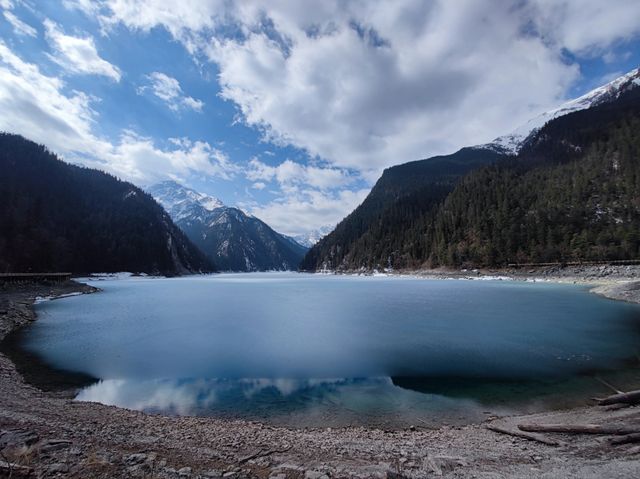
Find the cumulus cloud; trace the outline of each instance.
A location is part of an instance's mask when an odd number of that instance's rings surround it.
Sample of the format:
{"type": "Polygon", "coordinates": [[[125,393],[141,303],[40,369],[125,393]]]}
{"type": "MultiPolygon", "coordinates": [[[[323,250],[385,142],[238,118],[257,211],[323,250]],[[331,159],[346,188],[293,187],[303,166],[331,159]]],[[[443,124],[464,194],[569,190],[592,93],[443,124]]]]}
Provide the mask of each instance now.
{"type": "Polygon", "coordinates": [[[302,234],[316,229],[320,226],[335,225],[362,202],[370,190],[366,188],[354,191],[346,189],[334,191],[322,191],[311,189],[303,189],[286,193],[273,201],[263,205],[255,204],[247,204],[241,205],[244,209],[267,223],[277,231],[289,235],[302,234]]]}
{"type": "Polygon", "coordinates": [[[189,109],[200,112],[204,106],[203,102],[184,94],[178,80],[163,73],[159,72],[154,72],[146,77],[150,81],[150,85],[141,87],[137,90],[139,94],[143,94],[147,91],[149,91],[158,98],[165,102],[170,109],[174,111],[178,111],[182,109],[189,109]]]}
{"type": "Polygon", "coordinates": [[[89,36],[83,38],[65,35],[58,25],[52,21],[48,19],[44,21],[45,31],[45,35],[51,47],[55,53],[50,57],[58,64],[70,72],[80,74],[90,74],[106,76],[117,82],[121,80],[121,73],[118,68],[99,56],[93,38],[89,36]]]}
{"type": "Polygon", "coordinates": [[[0,41],[0,109],[4,112],[0,117],[0,129],[20,133],[60,151],[79,151],[85,149],[86,139],[91,137],[91,129],[95,115],[88,96],[77,91],[67,95],[63,94],[64,82],[60,79],[42,74],[37,66],[23,61],[10,50],[4,42],[0,41]]]}
{"type": "Polygon", "coordinates": [[[0,117],[0,130],[21,134],[32,140],[42,143],[71,161],[97,167],[134,182],[145,184],[167,177],[183,178],[194,173],[230,179],[237,172],[237,168],[223,152],[205,142],[181,138],[173,139],[170,146],[161,149],[153,140],[128,130],[124,130],[115,144],[94,133],[94,127],[98,118],[91,105],[92,99],[83,93],[75,91],[69,94],[65,93],[65,84],[61,79],[43,74],[36,65],[25,62],[15,54],[0,39],[0,109],[3,113],[0,117]]]}
{"type": "Polygon", "coordinates": [[[125,130],[121,136],[119,143],[111,146],[108,150],[101,153],[99,158],[106,162],[105,168],[113,171],[120,175],[139,183],[150,183],[171,176],[179,178],[183,178],[192,173],[197,173],[225,179],[229,179],[235,175],[237,168],[229,159],[225,153],[202,141],[192,141],[186,138],[173,139],[174,147],[162,149],[157,147],[152,139],[138,135],[134,132],[125,130]]]}
{"type": "Polygon", "coordinates": [[[556,2],[549,0],[512,1],[464,0],[457,2],[408,0],[395,2],[375,1],[369,2],[330,0],[309,5],[303,2],[217,2],[194,0],[170,7],[158,0],[103,0],[101,21],[105,26],[121,23],[132,29],[146,31],[161,25],[191,52],[218,64],[221,95],[236,104],[246,124],[261,129],[268,140],[301,148],[337,166],[352,168],[374,177],[383,167],[485,141],[507,132],[539,112],[560,102],[580,74],[578,65],[566,62],[565,49],[581,56],[605,50],[614,43],[639,34],[640,3],[617,0],[604,3],[594,0],[556,2]]]}
{"type": "Polygon", "coordinates": [[[640,25],[637,20],[640,16],[640,2],[624,0],[609,0],[605,2],[594,0],[536,0],[529,3],[529,14],[542,37],[552,42],[558,47],[567,49],[579,55],[587,55],[600,54],[614,43],[630,39],[640,32],[640,25]]]}
{"type": "Polygon", "coordinates": [[[258,190],[266,189],[268,183],[274,182],[278,191],[270,190],[279,196],[266,204],[248,203],[242,204],[243,209],[266,222],[278,231],[291,235],[301,234],[322,227],[334,225],[361,203],[369,190],[365,188],[354,191],[353,183],[357,182],[357,178],[346,170],[334,167],[303,164],[288,159],[276,165],[269,165],[254,156],[244,170],[245,177],[252,182],[252,188],[258,190]]]}
{"type": "Polygon", "coordinates": [[[351,183],[354,179],[345,171],[341,169],[327,167],[325,168],[309,165],[304,165],[288,159],[276,166],[268,165],[256,158],[252,158],[249,163],[249,167],[245,172],[246,177],[250,180],[255,181],[259,180],[266,181],[277,181],[281,186],[288,187],[299,185],[305,185],[320,189],[334,189],[351,183]]]}
{"type": "Polygon", "coordinates": [[[3,13],[4,18],[12,25],[14,33],[21,36],[26,36],[37,37],[37,30],[33,27],[29,25],[21,20],[13,13],[11,11],[5,10],[3,13]]]}

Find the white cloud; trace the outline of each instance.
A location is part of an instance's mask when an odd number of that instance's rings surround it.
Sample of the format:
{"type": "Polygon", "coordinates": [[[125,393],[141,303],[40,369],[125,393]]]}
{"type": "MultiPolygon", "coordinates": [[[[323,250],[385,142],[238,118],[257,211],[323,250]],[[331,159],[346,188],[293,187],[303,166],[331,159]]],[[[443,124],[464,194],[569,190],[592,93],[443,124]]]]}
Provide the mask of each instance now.
{"type": "Polygon", "coordinates": [[[205,104],[201,101],[193,98],[184,94],[178,80],[163,73],[159,72],[154,72],[147,76],[150,82],[150,86],[144,86],[138,89],[139,95],[149,90],[157,97],[165,102],[170,109],[174,111],[178,111],[185,108],[200,112],[205,104]]]}
{"type": "Polygon", "coordinates": [[[6,9],[3,13],[3,15],[8,22],[12,25],[14,31],[17,35],[26,36],[37,37],[37,30],[33,27],[20,20],[16,15],[6,9]]]}
{"type": "Polygon", "coordinates": [[[241,206],[255,216],[266,222],[277,231],[289,235],[303,234],[316,229],[320,226],[337,224],[341,220],[360,204],[368,193],[370,189],[363,189],[355,191],[347,190],[342,190],[334,192],[328,192],[308,189],[285,195],[265,205],[251,204],[241,206]]]}
{"type": "Polygon", "coordinates": [[[171,2],[164,0],[101,0],[92,2],[88,0],[65,0],[65,4],[70,8],[75,8],[83,11],[88,15],[99,20],[105,29],[123,21],[130,29],[146,32],[157,26],[161,25],[170,32],[172,36],[182,42],[191,53],[195,53],[201,40],[200,33],[222,23],[231,2],[224,0],[195,0],[171,2]]]}
{"type": "Polygon", "coordinates": [[[60,79],[43,75],[36,65],[24,62],[11,51],[4,43],[0,40],[0,110],[4,112],[0,117],[0,129],[20,133],[30,138],[45,144],[58,151],[83,151],[86,146],[86,139],[91,137],[91,130],[95,115],[91,108],[89,98],[81,92],[73,92],[68,96],[62,93],[64,84],[60,79]]]}
{"type": "Polygon", "coordinates": [[[534,21],[536,28],[544,38],[577,54],[585,55],[600,54],[614,43],[621,40],[627,40],[640,33],[640,2],[632,0],[608,0],[604,2],[599,0],[532,0],[529,7],[532,10],[528,13],[534,21]]]}
{"type": "Polygon", "coordinates": [[[80,92],[65,93],[65,83],[58,78],[44,75],[36,65],[25,62],[16,55],[0,39],[0,112],[0,130],[19,134],[45,145],[68,160],[108,171],[122,178],[142,184],[150,183],[167,177],[184,178],[196,173],[230,179],[238,170],[223,152],[205,142],[183,138],[171,139],[172,147],[162,148],[157,146],[154,141],[128,130],[123,131],[117,143],[112,143],[97,135],[94,130],[98,118],[91,106],[91,98],[80,92]]]}
{"type": "Polygon", "coordinates": [[[230,162],[226,154],[205,142],[199,141],[193,141],[183,138],[176,142],[174,148],[161,149],[157,147],[152,139],[140,136],[130,131],[125,130],[120,138],[120,142],[101,154],[100,159],[104,160],[107,164],[106,168],[139,184],[151,183],[168,176],[183,178],[193,173],[203,174],[208,176],[229,179],[237,172],[237,167],[230,162]]]}
{"type": "Polygon", "coordinates": [[[334,168],[325,168],[309,165],[304,165],[288,159],[276,166],[271,166],[263,162],[256,158],[252,158],[249,163],[249,167],[245,172],[246,177],[250,180],[277,181],[281,186],[290,187],[297,185],[306,185],[320,189],[334,189],[351,183],[355,180],[345,170],[334,168]]]}
{"type": "Polygon", "coordinates": [[[93,0],[63,0],[62,3],[65,8],[69,10],[79,10],[90,16],[95,16],[99,13],[100,7],[99,3],[93,0]]]}
{"type": "Polygon", "coordinates": [[[71,36],[64,34],[57,24],[48,19],[44,21],[45,31],[45,35],[51,47],[55,53],[51,57],[54,61],[67,70],[73,73],[82,74],[92,74],[106,76],[117,82],[121,80],[121,73],[118,68],[99,56],[93,38],[89,36],[83,38],[71,36]]]}
{"type": "Polygon", "coordinates": [[[555,2],[551,0],[511,1],[471,0],[426,2],[418,0],[392,2],[328,0],[314,3],[278,1],[215,2],[194,0],[170,6],[159,0],[104,0],[101,21],[105,26],[122,23],[133,29],[145,31],[160,25],[201,59],[203,55],[218,65],[222,96],[236,104],[246,124],[260,128],[269,140],[298,147],[339,167],[348,167],[373,176],[386,166],[454,150],[461,146],[485,142],[527,120],[533,115],[560,102],[580,74],[576,64],[567,64],[563,48],[583,56],[606,50],[616,42],[639,34],[640,2],[583,0],[555,2]]]}

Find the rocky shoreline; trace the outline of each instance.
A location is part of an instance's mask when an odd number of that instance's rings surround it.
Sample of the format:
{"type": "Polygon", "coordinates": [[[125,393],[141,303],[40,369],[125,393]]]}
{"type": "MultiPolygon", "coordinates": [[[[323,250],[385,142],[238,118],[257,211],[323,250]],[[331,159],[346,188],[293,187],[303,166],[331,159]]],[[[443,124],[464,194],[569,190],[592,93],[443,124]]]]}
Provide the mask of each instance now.
{"type": "MultiPolygon", "coordinates": [[[[570,477],[635,477],[640,469],[640,447],[632,445],[613,445],[603,436],[554,434],[552,439],[542,441],[509,435],[503,432],[517,433],[517,424],[534,422],[576,424],[580,423],[640,425],[640,410],[634,407],[610,410],[597,406],[525,416],[494,419],[482,424],[424,430],[419,424],[407,430],[395,431],[361,428],[289,429],[253,422],[194,417],[166,417],[92,403],[72,401],[68,396],[43,391],[26,382],[10,359],[0,353],[0,477],[37,477],[118,478],[133,477],[184,478],[249,477],[282,479],[293,478],[368,477],[411,478],[440,476],[489,478],[570,477]]],[[[86,285],[70,282],[62,285],[0,288],[0,340],[16,328],[35,320],[32,304],[36,297],[92,291],[86,285]]],[[[640,277],[640,269],[634,268],[624,276],[620,270],[555,275],[554,280],[599,283],[603,289],[595,292],[617,299],[640,302],[640,286],[629,281],[640,277]]],[[[516,279],[534,279],[551,280],[551,274],[542,276],[526,271],[527,277],[512,275],[516,279]]],[[[478,272],[486,277],[497,272],[478,272]]],[[[609,392],[603,384],[603,396],[609,392]]]]}

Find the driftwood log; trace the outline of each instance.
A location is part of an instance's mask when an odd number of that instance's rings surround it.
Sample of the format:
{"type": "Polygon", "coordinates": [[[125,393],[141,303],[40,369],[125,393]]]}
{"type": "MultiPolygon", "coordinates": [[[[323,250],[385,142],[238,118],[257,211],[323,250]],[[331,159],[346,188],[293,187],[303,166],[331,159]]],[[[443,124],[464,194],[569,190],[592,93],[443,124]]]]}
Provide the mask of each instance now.
{"type": "Polygon", "coordinates": [[[616,394],[600,399],[596,399],[600,405],[609,405],[621,403],[630,404],[640,404],[640,390],[630,391],[631,392],[621,393],[616,394]]]}
{"type": "Polygon", "coordinates": [[[529,432],[548,433],[581,434],[616,435],[624,435],[640,433],[640,425],[636,426],[616,425],[606,425],[584,424],[580,425],[566,424],[521,424],[517,427],[523,431],[529,432]]]}
{"type": "Polygon", "coordinates": [[[562,444],[561,442],[553,439],[548,438],[539,434],[533,434],[514,429],[509,429],[502,427],[494,425],[488,425],[487,428],[492,431],[537,442],[552,446],[558,446],[562,444]]]}
{"type": "Polygon", "coordinates": [[[613,437],[610,441],[611,444],[616,445],[631,443],[636,443],[640,442],[640,433],[632,433],[630,434],[614,438],[613,437]]]}

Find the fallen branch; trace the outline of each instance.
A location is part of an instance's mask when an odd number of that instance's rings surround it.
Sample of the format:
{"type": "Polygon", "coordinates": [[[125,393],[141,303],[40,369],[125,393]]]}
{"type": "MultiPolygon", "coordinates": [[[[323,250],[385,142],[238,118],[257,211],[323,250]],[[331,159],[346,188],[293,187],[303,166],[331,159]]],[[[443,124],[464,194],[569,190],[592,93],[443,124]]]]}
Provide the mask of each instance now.
{"type": "Polygon", "coordinates": [[[612,435],[625,435],[635,433],[640,433],[640,426],[633,427],[625,426],[607,426],[590,424],[580,425],[558,424],[521,424],[517,426],[521,431],[534,432],[555,433],[576,434],[589,434],[612,435]]]}
{"type": "Polygon", "coordinates": [[[624,403],[617,403],[605,407],[605,410],[609,411],[613,411],[629,407],[632,407],[632,404],[624,403]]]}
{"type": "Polygon", "coordinates": [[[547,438],[538,434],[532,434],[516,430],[507,429],[499,426],[492,425],[488,425],[487,428],[492,431],[499,433],[521,438],[541,443],[552,446],[558,446],[562,444],[558,441],[547,438]]]}
{"type": "Polygon", "coordinates": [[[630,392],[615,394],[602,399],[597,399],[600,405],[609,405],[619,403],[635,404],[640,403],[640,390],[630,391],[630,392]]]}
{"type": "Polygon", "coordinates": [[[617,445],[631,443],[636,443],[640,442],[640,433],[632,433],[619,437],[613,438],[609,441],[613,445],[617,445]]]}
{"type": "Polygon", "coordinates": [[[613,391],[617,394],[624,394],[624,392],[618,389],[614,386],[603,379],[599,377],[596,376],[595,379],[613,391]]]}

